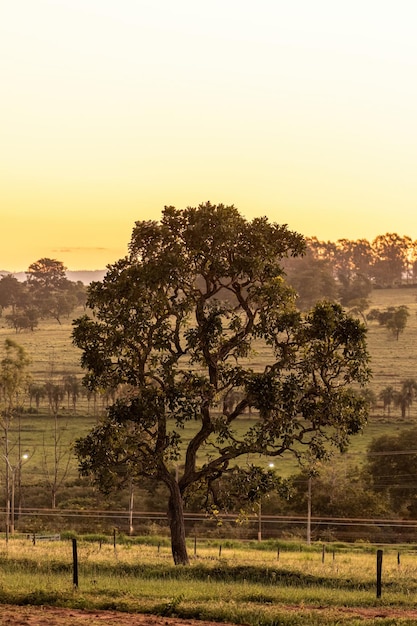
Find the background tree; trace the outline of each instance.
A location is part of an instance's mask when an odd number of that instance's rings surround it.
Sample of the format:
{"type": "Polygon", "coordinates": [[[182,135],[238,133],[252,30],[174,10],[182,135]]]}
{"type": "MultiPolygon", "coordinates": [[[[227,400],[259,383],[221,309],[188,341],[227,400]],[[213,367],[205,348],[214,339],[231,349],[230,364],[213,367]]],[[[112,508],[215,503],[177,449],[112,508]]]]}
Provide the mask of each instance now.
{"type": "Polygon", "coordinates": [[[338,286],[332,272],[332,269],[329,262],[325,260],[316,259],[308,251],[305,256],[290,259],[285,261],[283,265],[284,266],[289,284],[294,288],[297,294],[297,305],[303,312],[313,307],[319,301],[324,299],[331,300],[336,300],[338,293],[338,286]]]}
{"type": "Polygon", "coordinates": [[[349,307],[353,306],[359,302],[368,302],[368,298],[372,290],[372,285],[369,279],[362,275],[358,274],[351,278],[349,278],[343,274],[338,274],[339,286],[339,294],[341,305],[349,307]]]}
{"type": "Polygon", "coordinates": [[[14,468],[20,464],[20,457],[13,463],[11,457],[11,450],[10,431],[11,425],[19,410],[22,402],[22,398],[27,389],[29,381],[29,375],[28,368],[30,360],[23,347],[10,339],[6,339],[3,346],[3,357],[0,362],[0,426],[2,433],[2,449],[1,456],[5,466],[5,489],[7,516],[6,529],[7,534],[9,532],[10,518],[10,499],[11,485],[14,490],[14,476],[10,473],[15,471],[14,468]]]}
{"type": "Polygon", "coordinates": [[[67,425],[61,425],[59,419],[59,413],[65,394],[65,388],[63,384],[54,382],[52,378],[45,383],[46,396],[48,399],[49,409],[53,422],[52,427],[48,434],[44,436],[43,447],[43,463],[46,482],[50,491],[51,499],[51,509],[56,508],[58,492],[63,485],[69,471],[71,456],[71,449],[64,445],[63,438],[63,433],[67,425]],[[52,463],[50,452],[49,448],[52,448],[52,463]]]}
{"type": "Polygon", "coordinates": [[[388,414],[389,416],[390,414],[390,409],[392,404],[393,404],[395,397],[395,390],[393,386],[387,386],[381,390],[378,397],[382,400],[383,404],[383,408],[384,414],[386,410],[388,414]]]}
{"type": "Polygon", "coordinates": [[[31,409],[34,401],[35,405],[37,411],[39,411],[40,405],[41,400],[46,396],[46,391],[45,386],[46,385],[34,382],[31,382],[28,387],[28,391],[30,406],[31,409]]]}
{"type": "Polygon", "coordinates": [[[343,457],[337,461],[333,459],[331,463],[320,464],[317,472],[311,477],[307,469],[303,469],[300,473],[292,476],[290,480],[291,487],[291,495],[286,502],[282,502],[285,513],[305,515],[307,510],[308,482],[311,478],[311,503],[313,515],[346,518],[357,517],[361,518],[368,517],[386,517],[391,511],[387,503],[381,500],[373,489],[369,489],[369,477],[360,467],[348,463],[343,457]]]}
{"type": "Polygon", "coordinates": [[[55,259],[45,258],[41,258],[30,265],[26,273],[28,285],[36,290],[49,290],[62,288],[67,283],[66,272],[66,268],[62,262],[55,259]]]}
{"type": "Polygon", "coordinates": [[[409,415],[410,408],[416,395],[417,383],[415,379],[411,378],[401,381],[401,386],[400,390],[395,390],[393,398],[395,406],[401,409],[401,415],[402,419],[406,419],[407,411],[409,415]]]}
{"type": "Polygon", "coordinates": [[[409,248],[412,242],[410,238],[406,236],[402,237],[395,233],[389,233],[376,237],[372,243],[372,248],[374,252],[374,259],[373,274],[377,284],[384,286],[392,286],[396,284],[401,284],[403,276],[407,270],[408,264],[407,260],[409,248]]]}
{"type": "Polygon", "coordinates": [[[287,450],[300,459],[306,450],[311,458],[326,458],[332,445],[344,450],[351,434],[359,432],[367,416],[367,404],[349,385],[365,385],[369,375],[364,326],[347,315],[338,304],[321,303],[305,316],[295,309],[293,292],[283,280],[282,258],[304,252],[303,237],[262,217],[247,222],[234,207],[207,204],[181,210],[166,206],[161,222],[135,222],[128,256],[109,267],[103,282],[90,285],[87,302],[95,317],[84,316],[75,321],[74,343],[83,350],[81,363],[88,371],[86,383],[90,388],[124,386],[127,392],[110,406],[106,417],[87,436],[76,443],[82,474],[92,474],[97,484],[105,490],[144,476],[165,484],[169,493],[168,512],[174,563],[188,563],[183,512],[184,500],[196,484],[204,484],[209,492],[222,475],[245,470],[244,462],[248,455],[260,459],[260,469],[267,459],[279,459],[287,450]],[[249,359],[256,344],[270,353],[264,365],[252,370],[249,359]],[[230,411],[223,400],[233,390],[243,391],[242,399],[230,411]],[[258,413],[258,418],[248,425],[237,421],[250,404],[258,413]],[[191,431],[183,428],[187,422],[194,426],[191,431]]]}
{"type": "Polygon", "coordinates": [[[378,309],[373,309],[368,313],[367,318],[370,320],[377,320],[380,325],[386,327],[398,341],[400,334],[403,333],[406,327],[409,315],[409,308],[405,305],[401,305],[397,307],[392,306],[382,311],[378,309]]]}
{"type": "Polygon", "coordinates": [[[76,411],[76,407],[77,401],[81,393],[81,386],[80,382],[76,376],[72,374],[64,374],[63,379],[63,385],[64,391],[67,396],[67,408],[70,409],[70,401],[72,406],[74,414],[76,411]]]}
{"type": "Polygon", "coordinates": [[[61,325],[61,319],[65,316],[69,316],[78,305],[85,303],[85,288],[80,282],[76,283],[69,281],[66,277],[66,269],[62,262],[54,259],[42,258],[29,266],[26,274],[27,278],[26,284],[28,293],[31,299],[31,306],[38,311],[38,316],[44,318],[54,318],[61,325]]]}
{"type": "Polygon", "coordinates": [[[19,282],[15,277],[10,274],[7,274],[0,279],[0,308],[3,309],[10,307],[13,314],[16,313],[16,309],[21,302],[24,289],[23,283],[19,282]]]}
{"type": "Polygon", "coordinates": [[[415,518],[417,514],[417,484],[415,478],[417,474],[417,429],[413,428],[394,435],[384,435],[373,440],[368,449],[366,468],[371,479],[370,484],[375,493],[383,494],[388,501],[391,508],[399,517],[415,518]]]}

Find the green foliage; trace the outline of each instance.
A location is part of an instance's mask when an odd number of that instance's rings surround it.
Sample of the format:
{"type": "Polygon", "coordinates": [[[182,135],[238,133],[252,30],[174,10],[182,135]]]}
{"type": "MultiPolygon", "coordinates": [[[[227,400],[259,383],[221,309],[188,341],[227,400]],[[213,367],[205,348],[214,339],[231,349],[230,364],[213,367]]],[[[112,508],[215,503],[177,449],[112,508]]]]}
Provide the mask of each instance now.
{"type": "Polygon", "coordinates": [[[385,494],[391,508],[400,517],[415,518],[417,514],[417,487],[415,479],[417,472],[417,428],[411,428],[396,434],[384,435],[373,440],[368,449],[366,469],[370,476],[372,489],[376,492],[385,494]]]}
{"type": "Polygon", "coordinates": [[[307,253],[304,257],[290,260],[284,264],[289,284],[294,288],[297,293],[297,305],[303,312],[314,306],[316,302],[324,299],[331,300],[336,300],[338,293],[338,287],[333,273],[333,269],[328,261],[315,259],[311,253],[307,253]]]}
{"type": "MultiPolygon", "coordinates": [[[[369,475],[360,468],[340,459],[339,461],[317,466],[314,474],[311,478],[311,506],[315,516],[320,516],[338,518],[367,518],[388,517],[391,513],[388,503],[381,500],[375,492],[369,488],[369,475]]],[[[307,508],[308,491],[307,486],[311,472],[308,468],[292,478],[292,496],[286,504],[286,510],[304,515],[307,508]]]]}
{"type": "Polygon", "coordinates": [[[36,290],[40,290],[59,289],[64,285],[67,279],[65,274],[66,270],[62,262],[55,259],[46,258],[42,258],[30,265],[27,271],[27,280],[29,285],[36,290]]]}
{"type": "Polygon", "coordinates": [[[61,325],[62,318],[70,315],[78,305],[84,305],[86,291],[84,285],[80,282],[75,283],[68,280],[65,273],[66,269],[63,263],[54,259],[42,258],[29,266],[27,273],[27,280],[22,283],[11,275],[5,275],[0,280],[0,309],[11,309],[5,316],[8,325],[17,332],[28,330],[33,331],[39,324],[40,319],[54,318],[61,325]]]}
{"type": "Polygon", "coordinates": [[[10,307],[12,308],[13,313],[15,313],[17,307],[21,301],[23,296],[24,287],[14,276],[10,275],[6,275],[1,277],[0,282],[0,308],[2,309],[10,307]]]}
{"type": "Polygon", "coordinates": [[[397,307],[388,307],[384,312],[377,309],[372,309],[367,316],[369,320],[377,320],[381,326],[387,327],[398,341],[400,334],[404,332],[409,315],[409,311],[407,305],[401,305],[397,307]]]}
{"type": "MultiPolygon", "coordinates": [[[[322,302],[304,316],[295,308],[295,294],[283,279],[282,258],[303,254],[303,237],[262,217],[247,222],[234,207],[206,204],[181,210],[166,206],[160,222],[136,222],[127,257],[110,266],[103,282],[90,285],[87,303],[94,315],[80,317],[74,324],[74,343],[82,349],[82,365],[88,372],[86,380],[90,389],[118,389],[119,397],[109,410],[107,418],[76,444],[83,474],[92,474],[100,488],[107,490],[122,482],[143,476],[164,482],[169,491],[169,512],[174,560],[187,563],[182,512],[183,501],[196,485],[207,485],[209,502],[218,478],[234,471],[234,460],[254,453],[265,457],[280,457],[287,450],[299,458],[305,449],[311,457],[326,459],[332,446],[345,449],[351,435],[360,431],[367,418],[368,403],[350,387],[365,385],[370,377],[364,327],[337,304],[322,302]],[[251,369],[250,359],[255,343],[268,349],[268,358],[259,372],[251,369]],[[260,418],[238,435],[237,420],[250,405],[260,418]],[[183,473],[176,478],[174,468],[181,446],[185,446],[183,473]],[[184,425],[197,419],[197,432],[184,441],[184,425]],[[240,392],[240,400],[230,406],[227,398],[240,392]]],[[[242,481],[242,493],[249,494],[242,481]]]]}
{"type": "Polygon", "coordinates": [[[402,284],[404,275],[407,281],[412,277],[415,282],[416,272],[416,244],[407,236],[402,237],[395,233],[386,233],[375,238],[371,243],[364,239],[355,241],[346,239],[340,239],[336,242],[325,242],[313,237],[308,240],[308,247],[315,259],[330,263],[342,285],[342,294],[348,284],[359,286],[357,279],[364,280],[363,287],[367,280],[380,287],[391,287],[402,284]]]}
{"type": "Polygon", "coordinates": [[[341,305],[350,307],[355,306],[360,306],[361,303],[365,304],[372,290],[372,283],[366,276],[360,275],[355,275],[352,279],[343,274],[339,274],[339,284],[340,282],[339,293],[341,305]]]}
{"type": "Polygon", "coordinates": [[[5,339],[3,347],[3,356],[0,361],[0,400],[1,414],[3,421],[11,419],[13,411],[18,404],[19,396],[23,394],[24,389],[29,377],[28,368],[30,360],[22,346],[10,339],[5,339]]]}

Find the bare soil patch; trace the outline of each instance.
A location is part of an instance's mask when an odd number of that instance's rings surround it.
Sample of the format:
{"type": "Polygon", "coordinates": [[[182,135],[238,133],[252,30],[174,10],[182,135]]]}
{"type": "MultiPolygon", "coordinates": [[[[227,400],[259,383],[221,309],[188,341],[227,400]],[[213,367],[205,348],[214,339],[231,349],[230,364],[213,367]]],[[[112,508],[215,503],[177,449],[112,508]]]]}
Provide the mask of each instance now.
{"type": "MultiPolygon", "coordinates": [[[[0,605],[0,626],[88,626],[130,626],[219,626],[218,622],[212,622],[144,614],[136,614],[113,611],[92,611],[40,606],[22,606],[0,605]]],[[[354,607],[337,607],[309,606],[303,605],[303,607],[295,606],[279,606],[285,613],[290,611],[310,613],[315,612],[320,613],[325,611],[329,613],[335,618],[359,618],[365,621],[385,618],[417,620],[417,609],[408,609],[377,607],[370,608],[354,607]]],[[[224,624],[221,626],[233,626],[224,624]]]]}

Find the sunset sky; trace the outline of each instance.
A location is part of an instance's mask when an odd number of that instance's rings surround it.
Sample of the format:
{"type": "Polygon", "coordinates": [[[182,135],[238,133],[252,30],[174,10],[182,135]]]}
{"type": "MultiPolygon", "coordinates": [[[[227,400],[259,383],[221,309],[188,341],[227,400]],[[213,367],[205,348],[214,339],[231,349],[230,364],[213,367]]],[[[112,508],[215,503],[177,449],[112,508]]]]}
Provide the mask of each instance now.
{"type": "Polygon", "coordinates": [[[417,0],[210,0],[9,0],[0,4],[0,223],[1,233],[0,270],[20,271],[42,256],[62,260],[69,269],[99,269],[125,255],[134,221],[159,218],[164,204],[180,208],[205,202],[235,204],[247,218],[264,215],[308,236],[315,235],[322,239],[369,238],[391,231],[417,239],[417,0]]]}

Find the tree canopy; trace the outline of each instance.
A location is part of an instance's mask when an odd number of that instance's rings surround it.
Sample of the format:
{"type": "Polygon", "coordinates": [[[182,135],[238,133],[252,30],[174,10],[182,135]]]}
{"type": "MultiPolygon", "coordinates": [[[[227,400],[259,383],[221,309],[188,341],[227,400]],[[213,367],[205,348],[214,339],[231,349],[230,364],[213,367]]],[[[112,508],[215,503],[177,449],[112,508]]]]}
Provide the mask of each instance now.
{"type": "Polygon", "coordinates": [[[0,278],[0,312],[4,309],[10,309],[9,313],[4,316],[9,326],[15,329],[16,333],[25,330],[34,330],[38,324],[40,318],[55,318],[60,325],[62,317],[69,316],[77,306],[85,304],[85,286],[80,282],[72,282],[66,278],[66,269],[61,261],[47,258],[42,258],[30,265],[26,273],[27,281],[19,282],[13,275],[5,275],[0,278]]]}
{"type": "Polygon", "coordinates": [[[396,339],[398,341],[400,334],[403,333],[406,327],[407,321],[410,314],[407,305],[401,305],[396,307],[390,306],[386,310],[372,309],[368,314],[368,319],[373,320],[377,320],[380,325],[386,327],[396,339]]]}
{"type": "Polygon", "coordinates": [[[127,256],[108,267],[105,278],[89,286],[87,303],[94,315],[85,315],[74,322],[73,341],[82,350],[81,363],[87,371],[85,382],[90,388],[118,389],[118,397],[101,423],[76,444],[82,473],[91,475],[103,490],[145,476],[163,482],[169,491],[168,513],[171,531],[172,552],[175,563],[187,563],[183,510],[184,504],[197,486],[207,488],[207,500],[216,498],[215,482],[225,475],[241,476],[242,491],[256,473],[263,472],[268,458],[277,460],[287,451],[298,457],[326,458],[332,445],[345,450],[350,436],[360,431],[367,417],[367,402],[351,387],[365,385],[369,377],[365,327],[335,303],[322,302],[304,315],[295,307],[295,293],[285,282],[282,266],[283,258],[304,254],[304,237],[263,217],[248,222],[234,206],[204,204],[180,210],[166,206],[160,221],[137,221],[134,227],[127,256]],[[253,420],[240,419],[248,405],[256,412],[253,420]]]}

